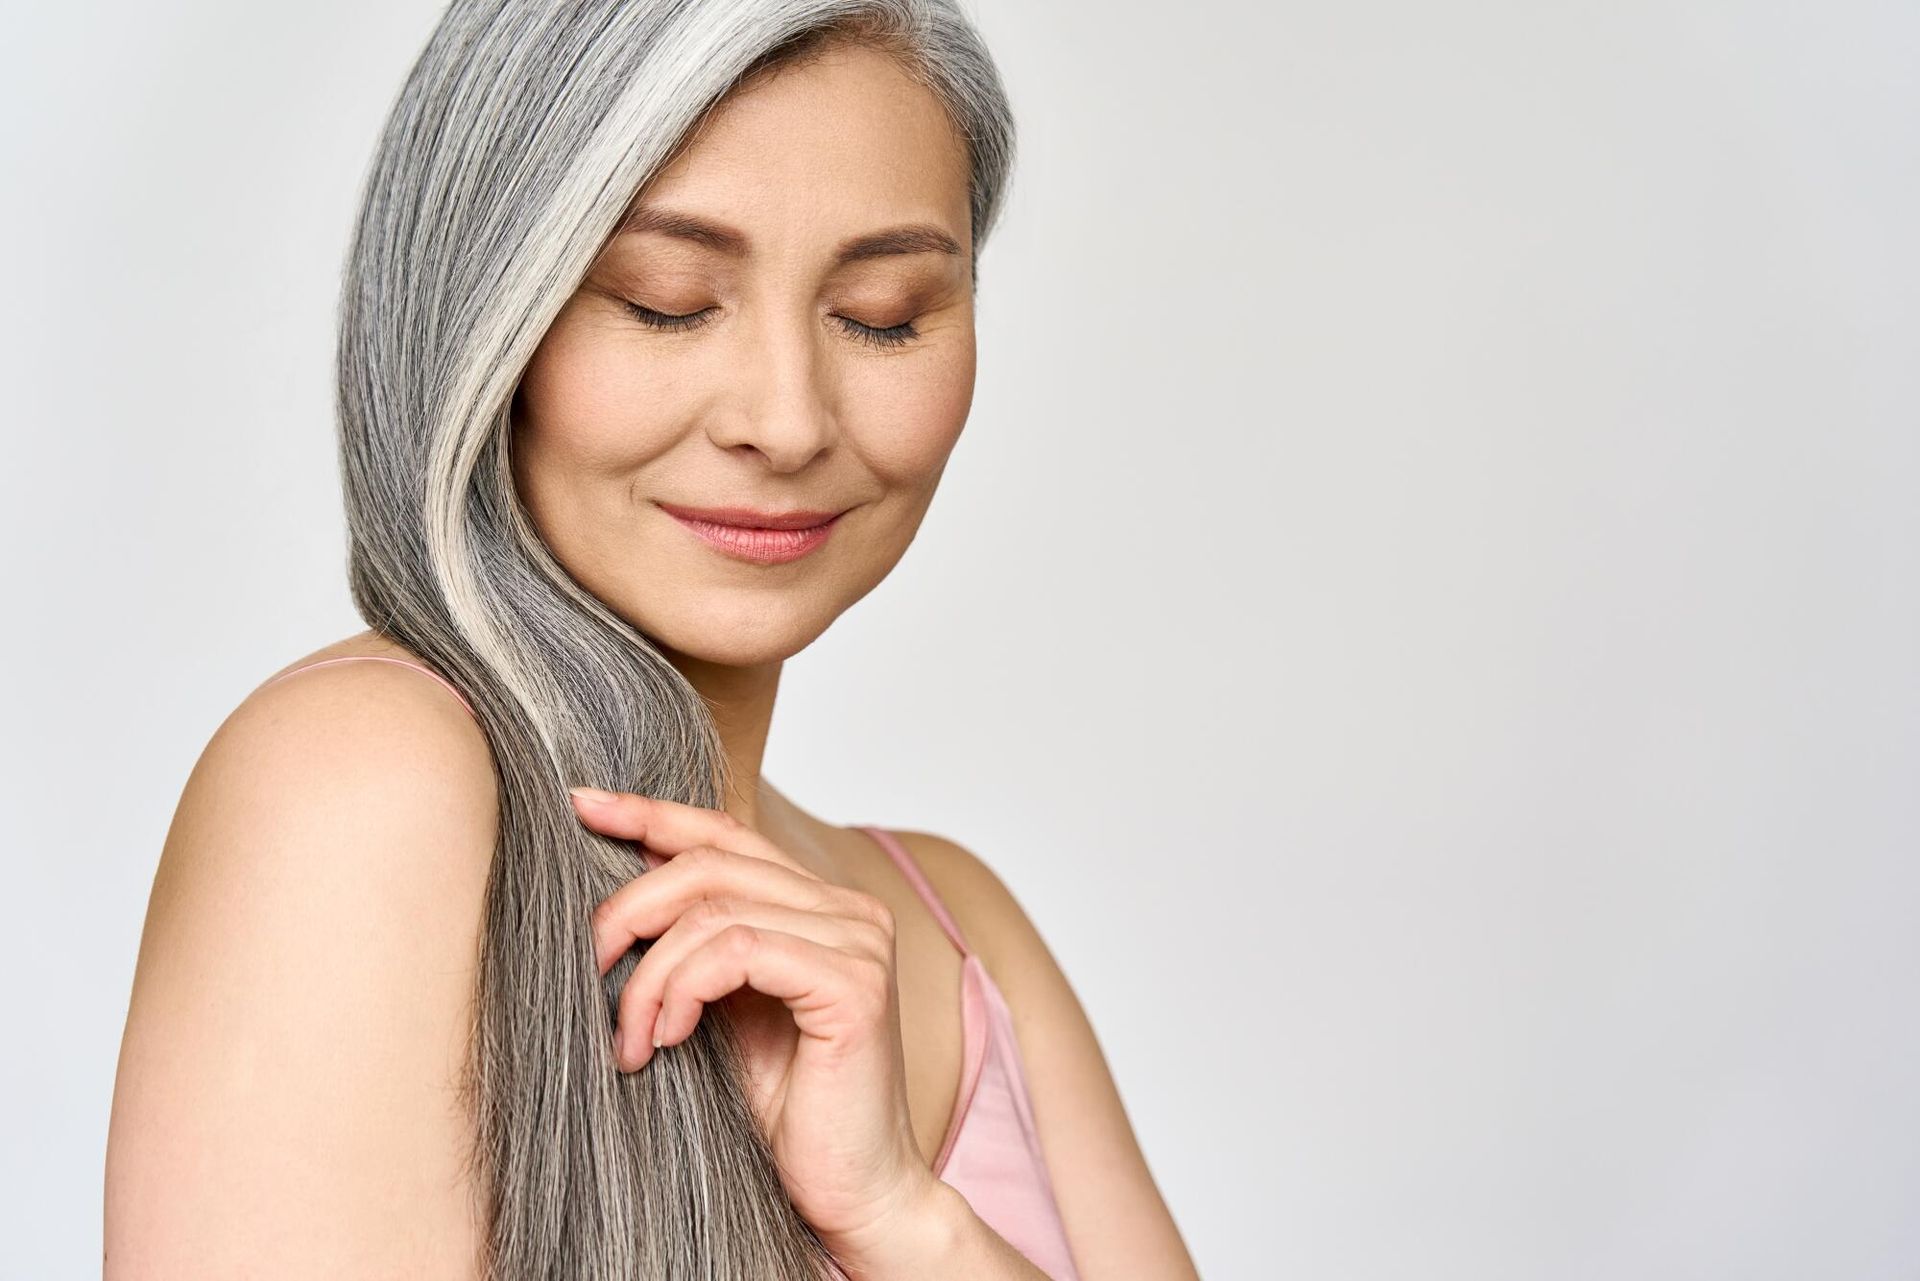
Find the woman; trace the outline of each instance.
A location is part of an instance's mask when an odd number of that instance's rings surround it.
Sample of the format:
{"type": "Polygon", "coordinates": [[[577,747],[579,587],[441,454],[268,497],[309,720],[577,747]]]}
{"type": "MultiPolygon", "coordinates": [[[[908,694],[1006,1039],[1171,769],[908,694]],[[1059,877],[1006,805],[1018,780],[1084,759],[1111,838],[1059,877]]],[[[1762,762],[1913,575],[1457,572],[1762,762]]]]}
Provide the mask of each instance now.
{"type": "Polygon", "coordinates": [[[154,886],[116,1088],[107,1166],[107,1276],[894,1277],[1174,1277],[1194,1274],[1079,1005],[1031,923],[984,862],[938,836],[833,826],[759,778],[780,667],[878,583],[910,544],[971,405],[978,250],[1000,207],[1014,136],[994,64],[950,0],[453,4],[396,103],[367,185],[343,294],[339,394],[354,601],[369,626],[263,682],[217,732],[186,786],[154,886]]]}

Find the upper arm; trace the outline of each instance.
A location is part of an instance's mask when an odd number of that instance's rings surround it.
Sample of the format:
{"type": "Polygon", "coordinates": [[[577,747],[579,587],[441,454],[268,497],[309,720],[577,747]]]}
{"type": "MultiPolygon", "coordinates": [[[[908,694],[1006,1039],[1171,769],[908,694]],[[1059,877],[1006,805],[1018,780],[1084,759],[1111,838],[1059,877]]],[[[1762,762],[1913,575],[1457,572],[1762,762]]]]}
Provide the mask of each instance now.
{"type": "Polygon", "coordinates": [[[1065,974],[1017,900],[989,867],[965,848],[943,838],[913,833],[914,852],[1004,994],[1015,1023],[1021,1060],[1032,1094],[1034,1117],[1077,1269],[1086,1281],[1131,1277],[1197,1277],[1191,1258],[1150,1172],[1093,1029],[1065,974]]]}
{"type": "Polygon", "coordinates": [[[473,1277],[479,1229],[467,1167],[473,1132],[458,1095],[469,1036],[484,894],[498,819],[491,760],[479,727],[427,680],[390,665],[366,663],[319,669],[257,690],[215,733],[186,783],[153,882],[117,1071],[106,1162],[105,1268],[107,1278],[473,1277]]]}

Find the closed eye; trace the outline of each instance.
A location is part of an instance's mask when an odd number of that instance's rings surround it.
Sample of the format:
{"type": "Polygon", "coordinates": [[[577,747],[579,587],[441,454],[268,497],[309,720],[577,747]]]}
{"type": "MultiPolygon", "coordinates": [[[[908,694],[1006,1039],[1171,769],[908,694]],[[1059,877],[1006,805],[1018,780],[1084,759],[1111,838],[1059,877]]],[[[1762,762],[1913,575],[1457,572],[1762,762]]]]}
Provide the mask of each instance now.
{"type": "MultiPolygon", "coordinates": [[[[835,316],[845,333],[868,345],[883,348],[895,348],[908,344],[920,336],[919,331],[909,322],[887,327],[873,327],[847,317],[835,316]]],[[[707,323],[717,308],[710,307],[683,314],[664,313],[630,301],[624,305],[641,323],[658,330],[674,332],[690,331],[707,323]]]]}
{"type": "Polygon", "coordinates": [[[627,309],[643,323],[653,328],[671,331],[683,331],[696,328],[705,323],[715,308],[704,308],[691,313],[679,314],[663,313],[634,302],[626,302],[627,309]]]}
{"type": "Polygon", "coordinates": [[[919,333],[910,322],[883,328],[872,327],[845,317],[836,317],[851,335],[873,346],[880,347],[900,347],[919,337],[919,333]]]}

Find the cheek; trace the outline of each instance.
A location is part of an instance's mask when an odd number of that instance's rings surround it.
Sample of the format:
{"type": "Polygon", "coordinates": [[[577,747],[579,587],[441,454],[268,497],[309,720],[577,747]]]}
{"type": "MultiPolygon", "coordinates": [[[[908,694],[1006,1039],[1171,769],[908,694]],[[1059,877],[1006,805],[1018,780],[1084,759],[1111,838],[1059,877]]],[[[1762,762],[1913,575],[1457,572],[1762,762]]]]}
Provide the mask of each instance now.
{"type": "Polygon", "coordinates": [[[677,391],[662,362],[637,359],[630,337],[610,332],[605,321],[575,318],[563,313],[550,329],[525,371],[520,385],[517,445],[532,455],[552,459],[564,470],[610,471],[627,469],[666,449],[673,441],[677,391]]]}
{"type": "Polygon", "coordinates": [[[960,436],[970,410],[975,380],[975,349],[970,333],[965,340],[918,359],[878,359],[870,361],[845,426],[870,468],[889,481],[908,486],[935,480],[960,436]]]}

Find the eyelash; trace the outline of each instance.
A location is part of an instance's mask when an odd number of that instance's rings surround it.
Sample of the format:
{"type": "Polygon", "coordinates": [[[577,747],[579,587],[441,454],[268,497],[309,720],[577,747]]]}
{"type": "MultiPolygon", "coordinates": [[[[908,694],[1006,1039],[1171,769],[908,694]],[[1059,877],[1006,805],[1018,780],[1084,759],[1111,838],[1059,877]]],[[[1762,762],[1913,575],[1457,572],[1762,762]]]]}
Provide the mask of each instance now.
{"type": "MultiPolygon", "coordinates": [[[[845,317],[836,317],[849,335],[872,346],[882,348],[896,348],[911,342],[920,336],[911,323],[884,328],[871,327],[845,317]]],[[[628,301],[625,306],[641,323],[658,330],[680,332],[695,329],[705,324],[713,308],[680,315],[664,313],[628,301]]]]}

